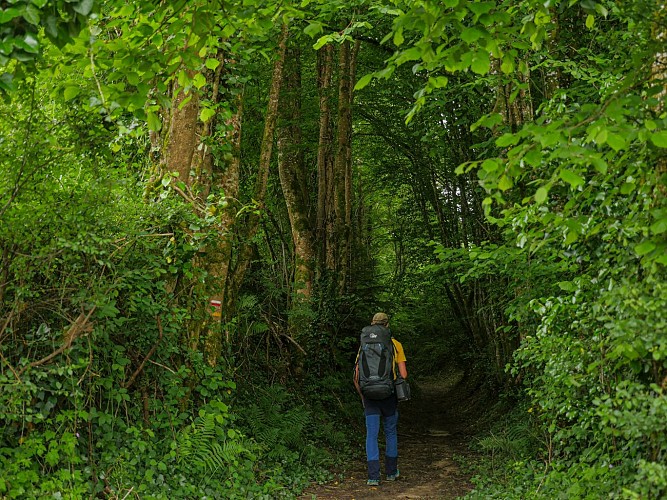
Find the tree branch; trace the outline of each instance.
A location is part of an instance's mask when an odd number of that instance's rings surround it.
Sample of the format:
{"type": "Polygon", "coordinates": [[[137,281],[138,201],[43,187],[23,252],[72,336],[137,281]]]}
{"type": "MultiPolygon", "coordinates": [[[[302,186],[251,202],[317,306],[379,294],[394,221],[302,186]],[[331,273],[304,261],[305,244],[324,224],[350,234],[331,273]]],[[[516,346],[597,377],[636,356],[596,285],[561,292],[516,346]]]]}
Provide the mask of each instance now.
{"type": "Polygon", "coordinates": [[[47,356],[24,367],[18,372],[18,376],[22,375],[28,368],[33,368],[47,363],[51,360],[71,347],[74,340],[82,333],[89,330],[88,320],[95,310],[97,306],[93,306],[86,316],[82,312],[72,324],[64,336],[64,341],[60,348],[57,349],[47,356]]]}
{"type": "Polygon", "coordinates": [[[157,316],[157,323],[159,334],[158,340],[149,351],[139,366],[135,371],[130,378],[127,383],[121,384],[123,388],[128,389],[134,383],[136,379],[143,369],[146,363],[154,353],[163,337],[163,331],[160,318],[161,317],[157,316]]]}

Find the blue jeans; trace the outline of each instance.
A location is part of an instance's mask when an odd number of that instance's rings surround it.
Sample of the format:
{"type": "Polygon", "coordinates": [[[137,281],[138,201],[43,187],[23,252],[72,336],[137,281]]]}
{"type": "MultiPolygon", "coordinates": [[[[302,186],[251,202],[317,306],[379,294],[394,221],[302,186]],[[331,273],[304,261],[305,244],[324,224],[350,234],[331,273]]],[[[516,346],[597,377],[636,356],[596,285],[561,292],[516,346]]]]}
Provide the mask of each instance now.
{"type": "Polygon", "coordinates": [[[398,448],[397,425],[399,416],[397,409],[394,414],[389,416],[382,416],[379,414],[366,415],[366,451],[367,455],[369,479],[380,479],[380,470],[378,438],[381,418],[384,429],[386,443],[385,458],[385,464],[386,474],[395,474],[397,467],[398,448]]]}

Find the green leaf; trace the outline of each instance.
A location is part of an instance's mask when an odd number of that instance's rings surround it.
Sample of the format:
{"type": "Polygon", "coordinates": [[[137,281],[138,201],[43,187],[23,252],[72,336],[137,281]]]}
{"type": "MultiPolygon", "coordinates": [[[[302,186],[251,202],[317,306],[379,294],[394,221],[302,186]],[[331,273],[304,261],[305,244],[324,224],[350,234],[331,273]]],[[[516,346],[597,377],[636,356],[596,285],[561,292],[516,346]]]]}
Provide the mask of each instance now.
{"type": "Polygon", "coordinates": [[[492,10],[496,6],[494,2],[485,2],[467,2],[466,7],[472,12],[478,16],[487,13],[492,10]]]}
{"type": "Polygon", "coordinates": [[[374,75],[373,73],[369,73],[369,74],[364,75],[356,84],[354,88],[355,91],[360,90],[367,86],[371,81],[374,75]]]}
{"type": "Polygon", "coordinates": [[[392,65],[389,65],[383,69],[376,72],[375,75],[378,78],[383,78],[387,80],[392,76],[396,68],[392,65]]]}
{"type": "Polygon", "coordinates": [[[205,77],[201,73],[197,73],[193,79],[192,82],[194,86],[198,89],[200,89],[205,86],[207,82],[205,77]]]}
{"type": "Polygon", "coordinates": [[[467,43],[470,44],[474,42],[479,39],[482,35],[481,31],[473,27],[467,28],[462,31],[460,35],[460,38],[467,43]]]}
{"type": "Polygon", "coordinates": [[[418,47],[412,47],[412,48],[402,51],[398,55],[395,61],[398,66],[408,61],[413,61],[421,59],[423,51],[418,47]]]}
{"type": "Polygon", "coordinates": [[[5,10],[0,10],[0,24],[4,24],[8,22],[17,17],[21,16],[21,11],[18,9],[13,7],[5,10]]]}
{"type": "Polygon", "coordinates": [[[438,76],[436,77],[429,77],[428,82],[428,86],[433,89],[438,88],[443,88],[447,86],[449,80],[447,77],[443,76],[438,76]]]}
{"type": "Polygon", "coordinates": [[[332,36],[330,35],[326,35],[321,37],[320,37],[317,42],[313,45],[314,50],[318,50],[325,45],[331,41],[332,41],[332,36]]]}
{"type": "Polygon", "coordinates": [[[216,113],[216,110],[212,108],[203,108],[200,113],[200,119],[202,122],[206,122],[210,120],[216,113]]]}
{"type": "Polygon", "coordinates": [[[313,38],[318,34],[323,32],[323,27],[322,23],[315,21],[316,22],[312,22],[304,29],[304,33],[312,38],[313,38]]]}
{"type": "Polygon", "coordinates": [[[620,191],[622,195],[627,195],[631,193],[635,190],[636,186],[634,182],[625,182],[621,187],[620,191]]]}
{"type": "Polygon", "coordinates": [[[471,126],[470,130],[473,131],[480,127],[492,128],[499,124],[503,122],[503,116],[499,113],[492,113],[485,115],[472,125],[471,126]]]}
{"type": "Polygon", "coordinates": [[[82,0],[72,8],[74,11],[84,16],[88,16],[91,12],[94,4],[94,0],[82,0]]]}
{"type": "Polygon", "coordinates": [[[567,234],[564,243],[564,245],[568,246],[572,244],[577,241],[579,236],[577,232],[572,230],[569,230],[567,234]]]}
{"type": "Polygon", "coordinates": [[[619,134],[609,133],[607,137],[607,142],[611,148],[615,151],[619,151],[626,148],[626,142],[624,137],[619,134]]]}
{"type": "Polygon", "coordinates": [[[404,41],[403,30],[404,29],[400,28],[394,33],[393,41],[394,45],[398,46],[402,45],[404,41]]]}
{"type": "Polygon", "coordinates": [[[576,173],[570,170],[566,169],[561,169],[559,176],[561,179],[571,185],[572,189],[584,184],[584,179],[576,173]]]}
{"type": "Polygon", "coordinates": [[[489,72],[490,68],[490,61],[489,54],[484,51],[479,51],[475,53],[471,66],[472,71],[476,73],[481,75],[485,75],[489,72]]]}
{"type": "Polygon", "coordinates": [[[23,18],[31,24],[38,26],[40,22],[40,11],[36,7],[32,5],[28,5],[25,9],[23,13],[23,18]]]}
{"type": "Polygon", "coordinates": [[[592,29],[594,25],[595,21],[595,17],[591,14],[589,14],[586,19],[585,24],[588,29],[592,29]]]}
{"type": "Polygon", "coordinates": [[[595,157],[593,157],[592,159],[591,157],[591,162],[594,166],[597,171],[603,174],[603,175],[607,173],[608,169],[608,164],[603,159],[595,157]]]}
{"type": "Polygon", "coordinates": [[[651,232],[656,235],[661,234],[667,231],[667,217],[659,220],[652,224],[650,227],[651,232]]]}
{"type": "Polygon", "coordinates": [[[595,138],[595,142],[599,145],[601,145],[607,142],[608,136],[608,131],[606,128],[602,128],[598,133],[595,138]]]}
{"type": "Polygon", "coordinates": [[[505,191],[513,187],[513,183],[512,179],[508,176],[504,174],[503,174],[500,179],[498,185],[498,189],[502,190],[500,191],[505,191]]]}
{"type": "Polygon", "coordinates": [[[543,187],[538,188],[534,196],[535,201],[539,204],[541,204],[545,202],[548,196],[548,190],[546,187],[542,186],[543,187]]]}
{"type": "Polygon", "coordinates": [[[65,88],[64,93],[64,99],[67,101],[74,99],[79,94],[81,90],[80,87],[76,86],[69,86],[65,88]]]}
{"type": "Polygon", "coordinates": [[[15,43],[20,46],[25,50],[31,53],[39,53],[39,43],[36,38],[34,38],[31,34],[27,34],[21,44],[15,43]]]}
{"type": "Polygon", "coordinates": [[[499,166],[499,162],[494,159],[486,159],[482,164],[482,168],[487,172],[491,173],[497,170],[499,166]]]}
{"type": "Polygon", "coordinates": [[[154,131],[158,131],[161,129],[162,125],[161,121],[157,115],[153,112],[148,112],[147,115],[147,122],[150,130],[154,131]]]}
{"type": "Polygon", "coordinates": [[[651,133],[650,138],[651,142],[656,146],[662,148],[667,148],[667,130],[663,130],[655,133],[651,133]]]}
{"type": "Polygon", "coordinates": [[[515,134],[507,133],[497,138],[495,142],[498,147],[505,147],[519,143],[519,137],[515,134]]]}
{"type": "Polygon", "coordinates": [[[509,74],[513,72],[515,68],[514,58],[509,55],[506,55],[502,57],[501,70],[504,74],[509,74]]]}
{"type": "Polygon", "coordinates": [[[544,156],[542,150],[535,148],[533,148],[524,155],[523,159],[530,165],[536,167],[542,164],[543,156],[544,156]]]}
{"type": "Polygon", "coordinates": [[[220,65],[220,61],[217,59],[213,58],[209,58],[205,61],[205,65],[209,70],[214,70],[220,65]]]}
{"type": "Polygon", "coordinates": [[[642,256],[647,254],[654,250],[656,247],[655,243],[651,241],[645,241],[640,244],[635,246],[634,250],[638,256],[642,256]]]}
{"type": "Polygon", "coordinates": [[[139,82],[140,80],[139,75],[135,72],[130,72],[126,74],[126,78],[129,84],[134,85],[136,86],[139,82]]]}

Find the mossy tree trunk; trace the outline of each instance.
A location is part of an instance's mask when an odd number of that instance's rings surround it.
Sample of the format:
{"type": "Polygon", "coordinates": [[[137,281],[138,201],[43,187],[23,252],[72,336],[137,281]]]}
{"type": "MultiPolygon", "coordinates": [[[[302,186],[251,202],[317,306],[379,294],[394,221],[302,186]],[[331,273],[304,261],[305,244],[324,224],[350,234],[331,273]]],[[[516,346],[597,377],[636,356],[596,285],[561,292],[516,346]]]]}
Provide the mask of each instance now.
{"type": "Polygon", "coordinates": [[[312,295],[316,259],[315,250],[315,220],[308,188],[308,174],[304,160],[304,148],[301,125],[302,116],[301,103],[302,84],[301,79],[301,56],[299,47],[295,45],[288,49],[286,57],[283,92],[281,97],[280,114],[281,121],[278,133],[278,156],[279,176],[290,222],[293,246],[293,278],[292,289],[289,294],[291,298],[290,309],[290,331],[297,335],[304,325],[299,325],[298,312],[301,307],[307,305],[312,295]]]}

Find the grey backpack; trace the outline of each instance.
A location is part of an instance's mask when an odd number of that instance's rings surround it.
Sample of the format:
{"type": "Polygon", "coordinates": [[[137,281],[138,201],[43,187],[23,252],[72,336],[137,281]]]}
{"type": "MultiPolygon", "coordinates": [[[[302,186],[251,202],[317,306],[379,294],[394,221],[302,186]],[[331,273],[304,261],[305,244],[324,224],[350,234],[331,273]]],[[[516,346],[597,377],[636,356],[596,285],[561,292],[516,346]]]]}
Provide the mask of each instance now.
{"type": "Polygon", "coordinates": [[[393,373],[394,347],[390,330],[382,325],[371,325],[363,328],[360,339],[361,344],[358,358],[359,372],[359,386],[364,397],[373,400],[386,399],[394,393],[394,377],[393,373]]]}

